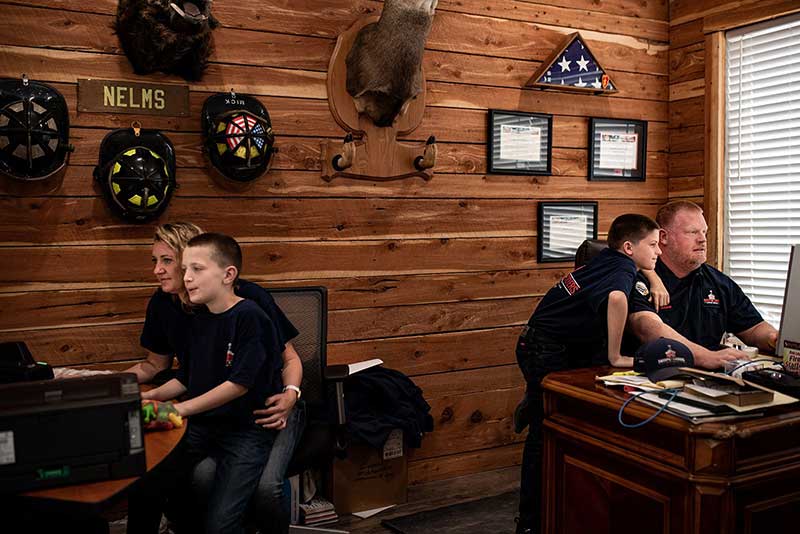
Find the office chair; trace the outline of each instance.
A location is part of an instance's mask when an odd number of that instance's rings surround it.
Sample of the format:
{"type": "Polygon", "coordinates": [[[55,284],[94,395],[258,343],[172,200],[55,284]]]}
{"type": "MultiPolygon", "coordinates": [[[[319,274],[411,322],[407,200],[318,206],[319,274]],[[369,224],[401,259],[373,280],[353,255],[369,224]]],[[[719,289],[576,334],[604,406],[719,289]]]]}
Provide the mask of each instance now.
{"type": "Polygon", "coordinates": [[[594,239],[586,239],[579,247],[576,252],[575,263],[575,268],[577,268],[585,265],[598,254],[603,250],[608,247],[606,240],[594,239]]]}
{"type": "Polygon", "coordinates": [[[332,423],[328,420],[328,397],[325,373],[327,363],[326,356],[327,330],[327,292],[325,287],[298,287],[294,288],[270,288],[269,291],[280,308],[300,333],[292,342],[301,360],[303,367],[302,398],[306,405],[306,427],[290,463],[287,476],[295,475],[307,469],[325,467],[332,457],[337,448],[337,427],[344,424],[343,413],[340,421],[332,423]]]}

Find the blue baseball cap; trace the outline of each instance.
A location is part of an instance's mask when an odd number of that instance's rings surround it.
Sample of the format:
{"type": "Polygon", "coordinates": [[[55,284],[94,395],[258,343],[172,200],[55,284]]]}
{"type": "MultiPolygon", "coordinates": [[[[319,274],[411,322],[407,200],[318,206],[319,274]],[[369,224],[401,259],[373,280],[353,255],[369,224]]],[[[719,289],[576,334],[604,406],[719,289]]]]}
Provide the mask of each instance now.
{"type": "Polygon", "coordinates": [[[656,382],[672,378],[683,374],[679,367],[694,367],[694,360],[691,350],[684,344],[679,341],[663,337],[640,346],[634,357],[634,370],[645,374],[652,382],[656,382]]]}

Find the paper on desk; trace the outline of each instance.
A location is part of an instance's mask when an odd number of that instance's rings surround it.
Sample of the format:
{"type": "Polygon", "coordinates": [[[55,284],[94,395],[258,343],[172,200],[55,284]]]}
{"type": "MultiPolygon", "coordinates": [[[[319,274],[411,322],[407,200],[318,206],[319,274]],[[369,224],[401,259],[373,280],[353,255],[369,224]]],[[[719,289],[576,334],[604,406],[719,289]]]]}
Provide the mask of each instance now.
{"type": "MultiPolygon", "coordinates": [[[[666,405],[669,401],[669,405],[665,408],[668,412],[675,412],[690,417],[696,418],[714,415],[713,412],[703,408],[681,403],[678,397],[672,400],[660,397],[656,394],[652,393],[645,393],[636,398],[661,406],[666,405]]],[[[711,404],[715,402],[713,401],[708,403],[711,404]]]]}
{"type": "Polygon", "coordinates": [[[63,367],[53,369],[54,379],[81,377],[112,374],[114,371],[95,369],[82,369],[63,367]]]}
{"type": "Polygon", "coordinates": [[[647,390],[660,390],[664,388],[651,382],[647,377],[642,375],[616,374],[609,375],[600,377],[596,377],[596,381],[602,381],[605,386],[629,386],[647,390]]]}
{"type": "Polygon", "coordinates": [[[362,519],[365,519],[373,516],[383,511],[396,506],[395,504],[387,506],[368,510],[358,512],[354,512],[352,515],[356,516],[362,519]]]}

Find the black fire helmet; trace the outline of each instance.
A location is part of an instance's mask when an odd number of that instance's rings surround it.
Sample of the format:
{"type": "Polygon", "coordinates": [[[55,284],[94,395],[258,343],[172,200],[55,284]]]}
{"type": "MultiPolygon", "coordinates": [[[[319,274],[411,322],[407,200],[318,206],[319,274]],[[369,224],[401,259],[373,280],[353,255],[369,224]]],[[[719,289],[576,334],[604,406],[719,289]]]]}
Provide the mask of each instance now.
{"type": "Polygon", "coordinates": [[[204,104],[201,117],[205,149],[214,169],[227,179],[240,183],[252,182],[267,171],[273,152],[274,136],[269,115],[263,104],[255,98],[248,95],[240,95],[231,90],[231,93],[218,93],[209,97],[204,104]]]}
{"type": "Polygon", "coordinates": [[[69,143],[69,116],[65,99],[57,90],[43,83],[30,81],[24,73],[21,79],[0,79],[0,175],[22,182],[37,183],[48,181],[58,185],[68,163],[68,154],[73,150],[69,143]]]}
{"type": "Polygon", "coordinates": [[[99,182],[112,210],[124,219],[133,222],[145,222],[159,216],[166,208],[176,187],[176,164],[174,147],[168,137],[156,130],[141,129],[140,124],[135,120],[131,128],[115,130],[105,136],[100,147],[99,163],[94,170],[95,179],[99,182]]]}

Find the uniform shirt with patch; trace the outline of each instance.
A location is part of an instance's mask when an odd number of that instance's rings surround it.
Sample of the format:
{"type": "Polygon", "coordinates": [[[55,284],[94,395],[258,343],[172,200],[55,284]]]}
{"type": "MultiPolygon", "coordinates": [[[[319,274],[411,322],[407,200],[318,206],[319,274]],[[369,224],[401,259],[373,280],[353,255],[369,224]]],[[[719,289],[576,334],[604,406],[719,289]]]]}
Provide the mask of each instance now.
{"type": "MultiPolygon", "coordinates": [[[[659,260],[656,265],[655,271],[661,279],[670,296],[670,304],[660,309],[658,314],[665,323],[690,340],[712,350],[718,349],[723,332],[740,333],[760,323],[763,319],[750,300],[733,280],[710,265],[704,264],[683,278],[678,278],[659,260]]],[[[655,312],[655,308],[649,298],[649,290],[640,291],[640,287],[650,288],[647,281],[640,273],[630,299],[629,313],[645,311],[655,312]]]]}
{"type": "Polygon", "coordinates": [[[222,406],[195,416],[205,419],[222,417],[245,424],[251,424],[253,419],[252,410],[263,407],[265,398],[281,391],[280,369],[282,361],[280,352],[276,352],[278,346],[276,329],[264,311],[254,301],[242,300],[223,313],[216,314],[206,311],[198,312],[191,322],[184,363],[177,373],[178,380],[187,387],[187,397],[192,398],[204,394],[227,380],[248,388],[247,394],[222,406]]]}
{"type": "MultiPolygon", "coordinates": [[[[187,313],[176,296],[163,292],[159,287],[153,295],[148,304],[144,325],[140,338],[140,345],[147,350],[161,355],[178,356],[179,363],[184,353],[187,329],[194,314],[187,313]]],[[[256,302],[272,321],[277,331],[277,342],[282,353],[286,344],[298,335],[298,331],[277,305],[268,291],[256,284],[239,278],[235,291],[237,295],[256,302]]]]}
{"type": "Polygon", "coordinates": [[[563,278],[547,292],[537,307],[528,323],[538,333],[568,345],[576,343],[603,345],[607,338],[607,303],[609,292],[620,291],[628,296],[633,286],[637,270],[633,260],[621,252],[611,249],[604,249],[585,266],[574,271],[563,278]]]}

